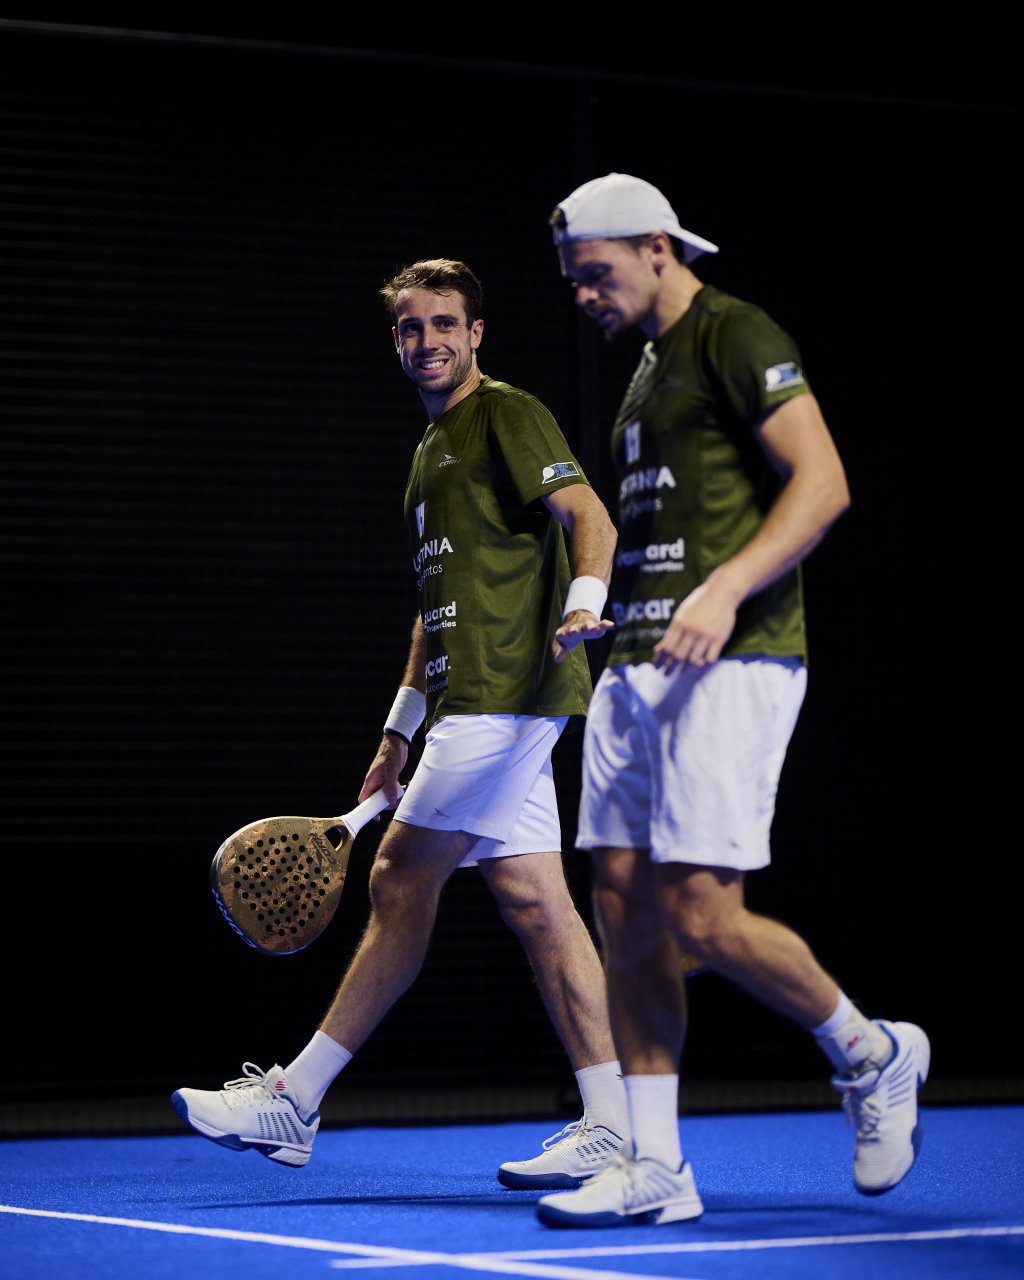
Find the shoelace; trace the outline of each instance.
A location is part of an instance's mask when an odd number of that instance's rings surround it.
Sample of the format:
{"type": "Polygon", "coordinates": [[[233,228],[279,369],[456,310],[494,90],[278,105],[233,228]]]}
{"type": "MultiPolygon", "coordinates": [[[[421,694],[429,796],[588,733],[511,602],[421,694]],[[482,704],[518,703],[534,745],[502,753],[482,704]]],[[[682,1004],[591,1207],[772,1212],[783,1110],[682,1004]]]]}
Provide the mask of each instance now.
{"type": "Polygon", "coordinates": [[[554,1133],[544,1140],[540,1145],[547,1152],[553,1147],[557,1147],[559,1142],[562,1142],[585,1129],[586,1111],[580,1120],[574,1120],[563,1129],[559,1129],[558,1133],[554,1133]]]}
{"type": "Polygon", "coordinates": [[[244,1075],[237,1079],[225,1082],[223,1088],[224,1101],[231,1108],[267,1100],[274,1100],[275,1094],[265,1083],[267,1073],[253,1063],[246,1061],[243,1065],[244,1075]]]}
{"type": "Polygon", "coordinates": [[[854,1089],[844,1093],[842,1103],[848,1126],[852,1126],[856,1128],[858,1142],[878,1142],[877,1132],[881,1117],[881,1109],[871,1096],[861,1097],[854,1089]]]}
{"type": "Polygon", "coordinates": [[[568,1139],[582,1136],[590,1127],[586,1111],[580,1120],[570,1122],[560,1131],[542,1142],[542,1148],[546,1151],[568,1139]]]}
{"type": "Polygon", "coordinates": [[[619,1153],[610,1156],[610,1165],[599,1174],[589,1180],[585,1185],[591,1186],[601,1179],[606,1180],[615,1176],[617,1171],[622,1170],[624,1174],[623,1204],[627,1209],[632,1205],[642,1200],[641,1191],[645,1171],[633,1161],[619,1153]]]}

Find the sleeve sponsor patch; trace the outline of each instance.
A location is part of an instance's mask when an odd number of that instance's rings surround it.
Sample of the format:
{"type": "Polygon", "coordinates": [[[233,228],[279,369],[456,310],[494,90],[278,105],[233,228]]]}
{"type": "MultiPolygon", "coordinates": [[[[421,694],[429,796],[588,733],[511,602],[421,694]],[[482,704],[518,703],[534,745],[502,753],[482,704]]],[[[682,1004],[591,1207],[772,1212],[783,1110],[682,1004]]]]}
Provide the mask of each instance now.
{"type": "Polygon", "coordinates": [[[805,380],[802,373],[793,361],[766,368],[764,375],[766,391],[773,392],[793,386],[803,384],[805,380]]]}
{"type": "Polygon", "coordinates": [[[548,483],[555,480],[580,474],[575,464],[570,462],[565,462],[545,466],[542,471],[542,483],[548,483]]]}
{"type": "Polygon", "coordinates": [[[627,465],[633,465],[639,460],[641,452],[641,424],[639,420],[628,425],[625,429],[625,448],[627,465]]]}

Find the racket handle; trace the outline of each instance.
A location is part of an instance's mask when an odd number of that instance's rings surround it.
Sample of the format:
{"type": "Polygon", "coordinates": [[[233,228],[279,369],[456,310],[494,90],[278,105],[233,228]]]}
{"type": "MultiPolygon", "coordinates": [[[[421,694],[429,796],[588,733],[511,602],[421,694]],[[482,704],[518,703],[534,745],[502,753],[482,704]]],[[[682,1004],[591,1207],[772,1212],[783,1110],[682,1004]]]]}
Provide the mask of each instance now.
{"type": "MultiPolygon", "coordinates": [[[[388,807],[391,802],[382,788],[376,792],[348,813],[340,817],[339,822],[345,826],[353,838],[358,834],[359,830],[373,818],[388,807]]],[[[403,789],[399,788],[400,797],[404,793],[403,789]]]]}

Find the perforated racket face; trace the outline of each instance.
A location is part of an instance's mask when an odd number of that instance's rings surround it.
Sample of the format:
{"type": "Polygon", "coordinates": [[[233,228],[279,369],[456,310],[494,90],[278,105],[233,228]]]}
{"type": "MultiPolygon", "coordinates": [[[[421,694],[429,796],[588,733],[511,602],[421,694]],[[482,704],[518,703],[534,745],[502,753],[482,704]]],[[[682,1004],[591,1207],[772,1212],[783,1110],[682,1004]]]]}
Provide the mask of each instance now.
{"type": "Polygon", "coordinates": [[[326,927],[334,913],[343,890],[352,837],[343,826],[341,843],[335,850],[325,833],[335,820],[290,816],[263,819],[237,831],[222,844],[211,865],[211,885],[215,898],[229,923],[247,943],[268,954],[287,955],[308,946],[326,927]]]}

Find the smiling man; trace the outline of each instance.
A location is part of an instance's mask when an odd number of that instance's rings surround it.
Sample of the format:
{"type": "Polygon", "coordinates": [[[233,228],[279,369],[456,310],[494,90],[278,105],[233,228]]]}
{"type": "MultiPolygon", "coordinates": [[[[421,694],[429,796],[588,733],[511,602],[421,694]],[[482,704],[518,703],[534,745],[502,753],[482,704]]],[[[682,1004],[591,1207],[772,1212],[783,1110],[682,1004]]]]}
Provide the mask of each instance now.
{"type": "Polygon", "coordinates": [[[566,887],[550,754],[569,717],[586,713],[592,690],[582,641],[599,637],[613,624],[601,620],[615,543],[615,530],[548,411],[531,395],[481,374],[476,360],[484,329],[481,286],[465,263],[430,259],[405,268],[381,290],[393,317],[395,346],[404,371],[417,387],[430,422],[414,456],[405,499],[405,517],[421,606],[403,679],[359,800],[384,787],[398,807],[372,867],[370,923],[321,1027],[293,1063],[228,1084],[221,1092],[178,1091],[176,1108],[199,1132],[238,1150],[253,1146],[281,1164],[301,1166],[309,1160],[324,1091],[421,970],[442,886],[456,868],[476,865],[530,958],[544,1002],[576,1071],[585,1112],[536,1158],[502,1165],[498,1176],[507,1187],[572,1188],[611,1163],[627,1136],[625,1095],[611,1039],[602,967],[566,887]],[[428,729],[424,754],[400,803],[399,774],[406,764],[410,740],[425,718],[428,729]]]}
{"type": "Polygon", "coordinates": [[[930,1066],[928,1037],[913,1023],[867,1022],[793,931],[744,908],[743,876],[769,862],[769,832],[781,766],[806,688],[806,645],[799,564],[850,502],[843,468],[791,338],[761,310],[700,282],[689,265],[717,247],[683,228],[661,191],[630,175],[611,174],[583,185],[558,206],[551,220],[564,274],[574,283],[577,303],[611,339],[637,326],[649,340],[613,426],[612,449],[620,475],[620,540],[611,595],[617,630],[611,657],[595,691],[587,728],[578,846],[594,851],[597,914],[604,943],[612,1027],[626,1082],[634,1155],[569,1193],[542,1198],[538,1214],[552,1226],[667,1222],[696,1217],[702,1210],[690,1167],[682,1158],[677,1120],[678,1067],[686,1025],[686,995],[679,964],[680,947],[814,1035],[838,1073],[832,1078],[856,1126],[854,1184],[865,1195],[890,1190],[909,1172],[921,1141],[915,1096],[930,1066]]]}

